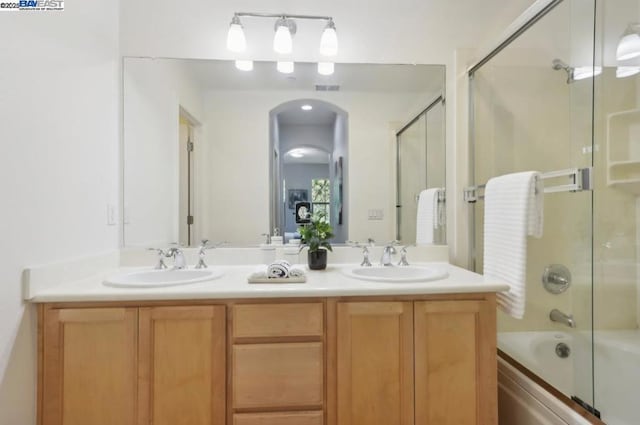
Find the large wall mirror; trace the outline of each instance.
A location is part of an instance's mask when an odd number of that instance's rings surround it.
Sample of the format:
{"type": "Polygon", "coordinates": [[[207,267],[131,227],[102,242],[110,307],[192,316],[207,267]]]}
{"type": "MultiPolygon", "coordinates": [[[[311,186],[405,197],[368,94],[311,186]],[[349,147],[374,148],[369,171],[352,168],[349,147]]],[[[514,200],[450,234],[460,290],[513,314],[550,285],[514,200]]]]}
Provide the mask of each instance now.
{"type": "MultiPolygon", "coordinates": [[[[334,75],[319,76],[316,63],[296,63],[294,73],[280,74],[274,62],[256,62],[251,72],[237,70],[232,61],[136,58],[123,59],[123,106],[124,246],[161,246],[175,241],[187,246],[199,245],[201,239],[228,241],[235,246],[257,245],[277,227],[281,234],[290,236],[296,233],[295,205],[303,199],[326,212],[335,230],[337,243],[372,238],[381,243],[394,239],[398,230],[397,196],[398,132],[424,111],[444,91],[444,65],[426,65],[336,64],[334,75]]],[[[440,164],[444,170],[444,143],[429,163],[440,164]]]]}

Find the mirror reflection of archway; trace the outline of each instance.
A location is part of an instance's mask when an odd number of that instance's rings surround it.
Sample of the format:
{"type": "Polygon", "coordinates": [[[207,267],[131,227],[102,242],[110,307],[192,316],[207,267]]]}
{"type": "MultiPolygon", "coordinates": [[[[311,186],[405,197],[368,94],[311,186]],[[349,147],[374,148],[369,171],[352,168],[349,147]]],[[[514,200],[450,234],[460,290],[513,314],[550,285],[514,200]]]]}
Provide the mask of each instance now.
{"type": "Polygon", "coordinates": [[[332,243],[344,243],[348,236],[348,113],[331,103],[315,99],[297,99],[279,105],[270,111],[270,222],[272,231],[277,228],[286,240],[299,237],[295,220],[295,203],[300,202],[309,202],[313,211],[321,211],[325,213],[333,227],[335,236],[332,243]]]}

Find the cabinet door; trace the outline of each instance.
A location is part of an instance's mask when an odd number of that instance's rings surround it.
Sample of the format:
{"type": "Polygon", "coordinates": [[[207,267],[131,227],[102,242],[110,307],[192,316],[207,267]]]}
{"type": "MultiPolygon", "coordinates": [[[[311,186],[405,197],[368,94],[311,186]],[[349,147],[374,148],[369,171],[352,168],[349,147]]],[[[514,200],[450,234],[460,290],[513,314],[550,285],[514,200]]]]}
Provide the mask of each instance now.
{"type": "Polygon", "coordinates": [[[160,307],[140,309],[139,374],[140,379],[139,400],[139,425],[171,425],[178,424],[201,425],[223,425],[225,421],[225,356],[226,326],[224,306],[203,306],[201,307],[160,307]]]}
{"type": "Polygon", "coordinates": [[[497,425],[497,386],[495,302],[477,300],[464,300],[462,301],[431,301],[415,303],[415,401],[416,425],[497,425]]]}
{"type": "Polygon", "coordinates": [[[135,425],[137,362],[136,351],[137,331],[137,310],[129,308],[99,308],[95,309],[45,309],[43,328],[42,425],[109,425],[116,424],[135,425]]]}
{"type": "Polygon", "coordinates": [[[349,302],[337,304],[337,339],[336,343],[337,381],[337,425],[413,425],[413,343],[412,302],[349,302]]]}

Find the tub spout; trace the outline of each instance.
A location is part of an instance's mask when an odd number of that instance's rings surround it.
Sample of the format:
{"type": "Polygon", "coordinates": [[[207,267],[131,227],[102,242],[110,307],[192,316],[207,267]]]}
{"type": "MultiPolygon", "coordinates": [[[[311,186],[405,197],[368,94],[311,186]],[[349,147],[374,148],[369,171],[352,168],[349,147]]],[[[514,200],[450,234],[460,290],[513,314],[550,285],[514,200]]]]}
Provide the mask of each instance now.
{"type": "Polygon", "coordinates": [[[576,325],[572,315],[568,315],[562,312],[557,309],[553,309],[550,313],[549,317],[551,321],[560,323],[564,324],[569,327],[574,328],[576,327],[576,325]]]}

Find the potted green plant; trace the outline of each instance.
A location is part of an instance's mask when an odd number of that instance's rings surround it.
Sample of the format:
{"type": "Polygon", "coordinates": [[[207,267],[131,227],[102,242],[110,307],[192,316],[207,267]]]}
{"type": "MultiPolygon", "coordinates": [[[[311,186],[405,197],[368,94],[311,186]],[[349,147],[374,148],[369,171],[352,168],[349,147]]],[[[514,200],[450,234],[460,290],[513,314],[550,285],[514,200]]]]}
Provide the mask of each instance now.
{"type": "Polygon", "coordinates": [[[308,247],[308,265],[311,270],[322,270],[326,268],[327,262],[327,250],[333,251],[329,240],[334,236],[332,228],[323,212],[317,212],[312,215],[308,224],[304,225],[298,229],[303,244],[308,247]]]}

